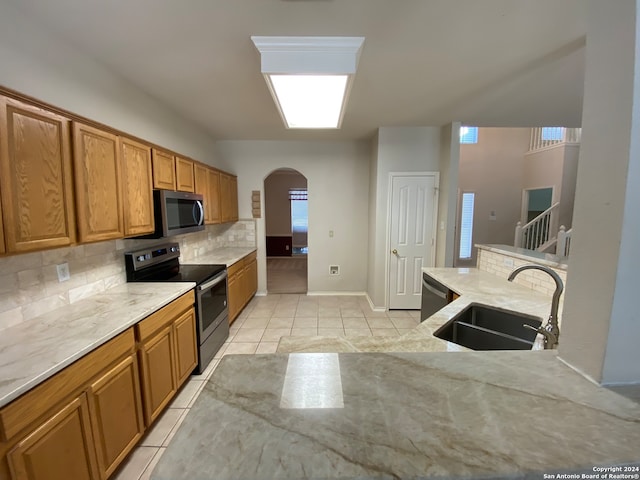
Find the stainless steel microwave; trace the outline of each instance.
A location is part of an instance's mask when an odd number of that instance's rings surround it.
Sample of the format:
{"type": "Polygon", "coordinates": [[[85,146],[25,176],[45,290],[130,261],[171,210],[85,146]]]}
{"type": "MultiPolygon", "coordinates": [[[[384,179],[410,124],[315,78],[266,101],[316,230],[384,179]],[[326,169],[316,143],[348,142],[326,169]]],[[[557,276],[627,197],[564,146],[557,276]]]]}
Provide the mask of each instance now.
{"type": "Polygon", "coordinates": [[[145,238],[158,238],[199,231],[204,230],[204,213],[203,196],[199,194],[161,190],[154,190],[153,194],[154,198],[155,233],[145,238]]]}

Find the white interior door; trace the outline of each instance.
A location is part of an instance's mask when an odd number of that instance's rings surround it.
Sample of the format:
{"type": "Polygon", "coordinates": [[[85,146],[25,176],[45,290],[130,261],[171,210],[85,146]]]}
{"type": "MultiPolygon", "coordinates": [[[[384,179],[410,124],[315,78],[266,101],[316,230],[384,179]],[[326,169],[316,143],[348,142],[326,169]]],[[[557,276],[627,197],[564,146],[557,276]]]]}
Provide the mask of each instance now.
{"type": "Polygon", "coordinates": [[[435,174],[392,175],[391,196],[389,283],[390,288],[389,309],[419,309],[421,305],[421,267],[431,266],[435,241],[434,219],[437,179],[435,174]]]}

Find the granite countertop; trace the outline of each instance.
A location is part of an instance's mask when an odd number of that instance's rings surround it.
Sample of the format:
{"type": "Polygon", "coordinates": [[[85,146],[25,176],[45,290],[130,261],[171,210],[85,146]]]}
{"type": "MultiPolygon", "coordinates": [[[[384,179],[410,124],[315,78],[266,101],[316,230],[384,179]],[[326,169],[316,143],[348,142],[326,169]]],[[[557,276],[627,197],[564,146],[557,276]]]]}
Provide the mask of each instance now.
{"type": "MultiPolygon", "coordinates": [[[[151,474],[151,480],[316,479],[543,478],[543,474],[574,473],[594,474],[594,467],[628,463],[640,466],[640,403],[590,382],[558,360],[554,351],[531,352],[505,351],[500,352],[416,353],[230,355],[223,358],[151,474]]],[[[640,395],[640,385],[629,396],[640,395]]]]}
{"type": "Polygon", "coordinates": [[[0,407],[5,405],[133,325],[195,287],[195,282],[175,283],[128,283],[120,285],[68,306],[60,308],[2,331],[0,338],[0,407]]]}
{"type": "MultiPolygon", "coordinates": [[[[412,331],[401,336],[357,337],[348,338],[340,337],[282,337],[277,350],[282,353],[303,352],[428,352],[451,351],[469,351],[465,347],[434,337],[433,333],[471,304],[479,304],[522,313],[536,317],[545,322],[550,312],[551,297],[489,273],[472,268],[423,268],[423,271],[461,296],[440,310],[420,324],[412,331]]],[[[534,350],[543,350],[542,336],[538,334],[534,350]]]]}
{"type": "Polygon", "coordinates": [[[198,256],[196,260],[182,263],[188,264],[190,263],[205,264],[224,264],[228,267],[232,265],[244,257],[257,250],[255,247],[222,247],[202,255],[198,256]]]}

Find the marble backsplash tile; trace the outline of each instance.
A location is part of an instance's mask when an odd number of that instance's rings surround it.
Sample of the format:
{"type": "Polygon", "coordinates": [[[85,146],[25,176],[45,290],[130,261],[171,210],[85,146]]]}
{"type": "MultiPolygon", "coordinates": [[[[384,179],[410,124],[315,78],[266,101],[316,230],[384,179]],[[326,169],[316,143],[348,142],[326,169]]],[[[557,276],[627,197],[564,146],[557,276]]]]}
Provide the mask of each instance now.
{"type": "MultiPolygon", "coordinates": [[[[481,249],[478,249],[478,257],[477,268],[500,277],[507,278],[512,271],[516,268],[526,264],[536,263],[535,258],[528,261],[502,254],[481,249]]],[[[551,277],[543,272],[535,270],[526,270],[515,277],[514,282],[545,294],[552,295],[555,289],[555,284],[551,277]]],[[[554,269],[558,274],[566,286],[566,271],[558,269],[554,269]]]]}
{"type": "Polygon", "coordinates": [[[129,239],[101,242],[0,258],[0,330],[7,328],[65,305],[71,304],[112,287],[126,282],[124,259],[125,252],[168,241],[176,241],[180,243],[182,262],[197,262],[198,257],[222,247],[256,247],[255,220],[240,220],[232,224],[207,226],[204,231],[162,239],[151,240],[129,239]],[[69,263],[70,279],[64,282],[58,282],[56,264],[69,263]]]}

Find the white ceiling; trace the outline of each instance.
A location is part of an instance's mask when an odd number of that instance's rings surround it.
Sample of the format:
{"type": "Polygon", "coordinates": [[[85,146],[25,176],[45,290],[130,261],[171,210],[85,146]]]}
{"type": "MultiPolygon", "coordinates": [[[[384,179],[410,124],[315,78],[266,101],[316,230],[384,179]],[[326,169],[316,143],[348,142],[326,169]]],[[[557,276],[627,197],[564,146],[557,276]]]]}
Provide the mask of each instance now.
{"type": "Polygon", "coordinates": [[[581,120],[586,25],[584,0],[107,0],[7,0],[112,70],[210,132],[216,139],[357,139],[370,137],[379,126],[442,125],[455,120],[483,126],[579,125],[581,120]],[[286,131],[261,75],[259,55],[250,39],[251,35],[293,36],[297,35],[366,36],[341,131],[286,131]]]}

